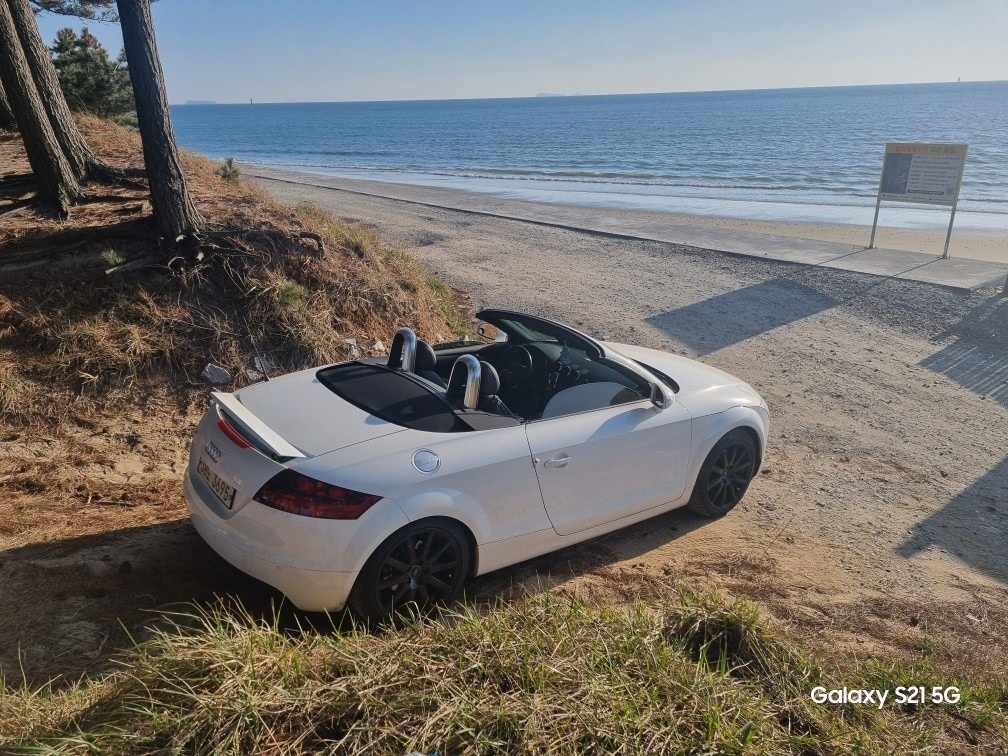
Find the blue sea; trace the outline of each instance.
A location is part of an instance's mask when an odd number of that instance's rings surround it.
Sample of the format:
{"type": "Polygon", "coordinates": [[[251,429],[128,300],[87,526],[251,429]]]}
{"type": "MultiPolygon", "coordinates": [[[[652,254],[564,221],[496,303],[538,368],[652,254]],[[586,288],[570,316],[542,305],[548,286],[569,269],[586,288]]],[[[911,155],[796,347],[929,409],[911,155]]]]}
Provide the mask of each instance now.
{"type": "MultiPolygon", "coordinates": [[[[212,157],[332,175],[460,189],[519,199],[763,219],[871,224],[886,141],[967,142],[969,146],[956,226],[1008,231],[1008,82],[990,82],[652,94],[428,101],[206,105],[172,106],[175,131],[179,144],[212,157]]],[[[884,224],[909,227],[945,227],[949,209],[884,204],[884,224]]]]}

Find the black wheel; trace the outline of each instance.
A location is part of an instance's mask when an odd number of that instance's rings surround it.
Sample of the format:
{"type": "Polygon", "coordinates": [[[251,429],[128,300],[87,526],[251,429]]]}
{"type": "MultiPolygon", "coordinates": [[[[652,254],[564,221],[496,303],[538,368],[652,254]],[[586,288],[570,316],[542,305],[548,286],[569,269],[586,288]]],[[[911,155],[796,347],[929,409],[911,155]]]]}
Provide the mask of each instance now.
{"type": "Polygon", "coordinates": [[[407,525],[385,540],[368,559],[356,580],[349,599],[350,607],[362,618],[373,623],[385,623],[409,611],[424,611],[435,605],[449,603],[457,597],[469,572],[471,555],[467,537],[459,526],[447,520],[427,520],[407,525]]]}
{"type": "Polygon", "coordinates": [[[749,433],[740,429],[735,429],[724,436],[714,447],[702,465],[688,507],[701,516],[714,518],[721,517],[735,507],[742,498],[756,470],[758,462],[756,444],[749,433]]]}

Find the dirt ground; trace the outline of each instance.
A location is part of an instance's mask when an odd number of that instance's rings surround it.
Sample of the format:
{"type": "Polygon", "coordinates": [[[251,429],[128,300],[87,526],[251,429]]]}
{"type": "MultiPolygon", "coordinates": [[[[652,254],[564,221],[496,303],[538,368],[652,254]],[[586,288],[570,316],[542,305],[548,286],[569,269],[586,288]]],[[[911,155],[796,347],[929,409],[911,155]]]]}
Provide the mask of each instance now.
{"type": "MultiPolygon", "coordinates": [[[[837,642],[868,650],[878,641],[914,651],[926,631],[1004,643],[1007,633],[1008,564],[1008,299],[991,290],[972,294],[859,274],[774,263],[674,245],[614,239],[321,188],[266,180],[262,183],[284,200],[315,202],[406,246],[447,282],[471,292],[477,306],[504,306],[560,319],[599,337],[674,351],[737,374],[754,385],[770,403],[772,428],[765,466],[740,507],[722,520],[708,523],[678,512],[577,548],[579,567],[564,568],[566,555],[537,562],[531,581],[545,570],[562,573],[568,589],[592,595],[626,596],[671,577],[691,576],[759,598],[775,615],[834,646],[837,642]]],[[[519,579],[521,569],[500,579],[519,579]]]]}
{"type": "MultiPolygon", "coordinates": [[[[679,511],[473,582],[473,593],[488,598],[548,587],[598,600],[619,601],[662,595],[672,581],[715,586],[752,597],[786,627],[828,650],[932,654],[976,669],[1008,660],[1008,496],[1008,300],[989,291],[971,294],[853,274],[771,263],[664,244],[612,239],[342,192],[266,182],[281,199],[312,202],[372,228],[408,249],[446,281],[471,293],[476,305],[506,306],[560,319],[602,338],[673,350],[732,372],[753,384],[771,405],[772,427],[766,465],[739,509],[713,523],[679,511]]],[[[132,398],[115,411],[77,413],[57,434],[0,426],[0,669],[7,685],[96,672],[143,634],[144,625],[167,609],[230,595],[264,611],[280,596],[227,566],[204,545],[187,522],[180,480],[192,431],[204,406],[201,387],[176,387],[177,392],[132,398]],[[40,480],[58,470],[61,506],[53,506],[51,489],[29,485],[34,470],[40,480]]]]}

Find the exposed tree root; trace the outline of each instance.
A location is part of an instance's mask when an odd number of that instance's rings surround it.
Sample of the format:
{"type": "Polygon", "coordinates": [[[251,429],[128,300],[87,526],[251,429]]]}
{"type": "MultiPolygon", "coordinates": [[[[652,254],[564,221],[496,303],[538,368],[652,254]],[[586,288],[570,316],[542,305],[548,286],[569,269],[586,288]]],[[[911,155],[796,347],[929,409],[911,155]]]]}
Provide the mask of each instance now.
{"type": "MultiPolygon", "coordinates": [[[[179,237],[171,248],[164,248],[154,253],[148,253],[105,270],[106,274],[126,272],[166,264],[169,269],[177,271],[204,263],[216,256],[228,258],[236,256],[249,257],[258,257],[262,255],[261,247],[266,247],[270,253],[305,253],[320,257],[325,253],[324,242],[320,234],[308,231],[294,231],[286,234],[278,231],[267,231],[248,229],[227,229],[229,230],[195,232],[187,236],[179,237]],[[314,247],[306,247],[304,241],[314,242],[314,247]]],[[[232,267],[229,261],[224,266],[227,271],[232,267]]]]}
{"type": "Polygon", "coordinates": [[[114,167],[100,161],[95,160],[88,163],[86,171],[86,179],[100,183],[107,184],[125,185],[137,189],[148,190],[147,182],[137,181],[133,179],[146,179],[146,170],[134,168],[124,169],[114,167]]]}

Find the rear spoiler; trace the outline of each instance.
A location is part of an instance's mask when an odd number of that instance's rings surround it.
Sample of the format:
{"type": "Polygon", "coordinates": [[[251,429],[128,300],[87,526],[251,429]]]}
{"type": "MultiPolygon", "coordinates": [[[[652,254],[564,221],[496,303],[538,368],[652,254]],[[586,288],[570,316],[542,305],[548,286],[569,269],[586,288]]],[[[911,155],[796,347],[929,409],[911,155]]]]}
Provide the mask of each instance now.
{"type": "Polygon", "coordinates": [[[305,454],[289,443],[260,420],[241,403],[232,393],[211,392],[211,399],[216,405],[225,410],[228,416],[228,421],[234,421],[239,425],[243,435],[247,435],[255,444],[275,457],[286,460],[296,458],[305,458],[305,454]]]}

